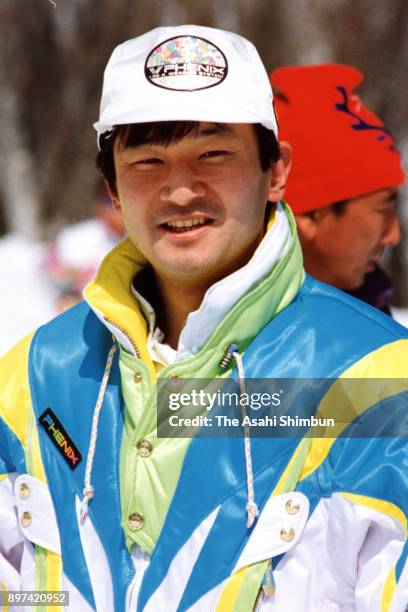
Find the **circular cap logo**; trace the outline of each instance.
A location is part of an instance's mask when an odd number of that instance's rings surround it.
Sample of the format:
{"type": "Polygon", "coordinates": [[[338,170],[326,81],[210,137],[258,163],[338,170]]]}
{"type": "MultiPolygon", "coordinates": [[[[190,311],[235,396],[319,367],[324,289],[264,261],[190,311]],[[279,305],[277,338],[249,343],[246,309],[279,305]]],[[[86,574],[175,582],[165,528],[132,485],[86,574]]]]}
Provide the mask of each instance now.
{"type": "Polygon", "coordinates": [[[209,41],[195,36],[185,35],[172,38],[163,42],[149,53],[145,65],[145,76],[152,84],[166,89],[182,91],[193,91],[212,87],[222,82],[226,77],[228,70],[227,60],[221,50],[209,41]]]}

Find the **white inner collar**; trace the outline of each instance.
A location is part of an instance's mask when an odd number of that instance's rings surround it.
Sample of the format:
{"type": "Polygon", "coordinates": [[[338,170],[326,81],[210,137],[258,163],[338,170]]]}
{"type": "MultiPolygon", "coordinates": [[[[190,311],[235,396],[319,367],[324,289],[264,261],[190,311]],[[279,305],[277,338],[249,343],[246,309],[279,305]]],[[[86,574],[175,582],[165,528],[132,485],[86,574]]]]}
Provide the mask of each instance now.
{"type": "Polygon", "coordinates": [[[156,326],[156,319],[154,310],[149,302],[131,285],[132,291],[138,300],[141,308],[149,324],[149,330],[147,343],[149,352],[154,362],[165,366],[189,358],[198,352],[206,342],[226,315],[242,296],[246,293],[268,273],[285,254],[290,242],[290,227],[285,213],[282,206],[278,204],[274,223],[263,239],[250,260],[246,265],[213,285],[208,289],[199,308],[189,314],[180,336],[177,351],[165,343],[163,334],[156,326]]]}

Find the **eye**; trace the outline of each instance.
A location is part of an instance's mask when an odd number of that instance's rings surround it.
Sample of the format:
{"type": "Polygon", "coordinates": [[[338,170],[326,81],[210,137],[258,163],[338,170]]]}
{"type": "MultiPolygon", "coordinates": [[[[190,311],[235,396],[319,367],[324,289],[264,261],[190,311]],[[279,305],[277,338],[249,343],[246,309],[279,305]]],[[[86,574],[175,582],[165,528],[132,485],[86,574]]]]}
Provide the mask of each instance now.
{"type": "Polygon", "coordinates": [[[210,150],[200,155],[200,159],[213,159],[218,158],[229,155],[229,152],[224,150],[210,150]]]}
{"type": "Polygon", "coordinates": [[[154,165],[163,164],[163,161],[158,158],[152,158],[154,157],[150,158],[140,159],[136,161],[136,164],[142,166],[147,166],[154,165]]]}
{"type": "Polygon", "coordinates": [[[377,208],[377,212],[385,217],[390,217],[395,216],[396,212],[396,208],[395,203],[391,202],[390,203],[386,205],[380,206],[377,208]]]}

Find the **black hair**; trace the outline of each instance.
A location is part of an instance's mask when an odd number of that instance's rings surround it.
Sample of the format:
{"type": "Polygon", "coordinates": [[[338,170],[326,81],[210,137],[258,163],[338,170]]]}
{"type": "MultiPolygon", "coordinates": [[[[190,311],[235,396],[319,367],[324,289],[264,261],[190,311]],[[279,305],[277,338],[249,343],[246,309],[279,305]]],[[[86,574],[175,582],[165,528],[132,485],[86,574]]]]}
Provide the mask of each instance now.
{"type": "MultiPolygon", "coordinates": [[[[114,145],[117,140],[122,147],[133,147],[143,144],[155,144],[167,146],[172,143],[176,143],[191,133],[198,133],[200,123],[196,121],[165,121],[153,123],[155,122],[133,124],[129,124],[117,126],[111,131],[104,134],[100,137],[100,150],[96,158],[96,164],[113,193],[116,194],[116,177],[113,154],[114,145]]],[[[280,159],[280,151],[278,142],[273,131],[258,123],[253,125],[258,145],[261,170],[265,172],[280,159]]],[[[218,124],[221,128],[224,124],[218,124]]]]}
{"type": "Polygon", "coordinates": [[[350,200],[340,200],[342,201],[338,201],[331,204],[330,207],[336,216],[338,217],[342,216],[350,200]]]}

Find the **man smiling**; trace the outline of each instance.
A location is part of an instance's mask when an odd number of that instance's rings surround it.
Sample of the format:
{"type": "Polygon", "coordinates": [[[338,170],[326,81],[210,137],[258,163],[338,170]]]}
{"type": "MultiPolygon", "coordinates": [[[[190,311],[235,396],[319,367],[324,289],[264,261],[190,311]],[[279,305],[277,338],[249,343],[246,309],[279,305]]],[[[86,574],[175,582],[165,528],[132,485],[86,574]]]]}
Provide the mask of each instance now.
{"type": "MultiPolygon", "coordinates": [[[[259,125],[256,132],[252,125],[189,122],[169,124],[144,124],[141,131],[138,126],[127,132],[119,131],[110,161],[115,167],[115,180],[108,181],[108,188],[115,207],[122,212],[130,238],[153,268],[157,290],[165,299],[159,301],[166,317],[166,342],[176,348],[181,329],[188,315],[199,307],[207,288],[246,264],[262,240],[265,220],[265,202],[278,202],[283,195],[290,158],[290,149],[284,142],[271,148],[267,131],[259,125]],[[267,158],[261,171],[261,150],[267,158]],[[273,170],[271,166],[272,155],[275,161],[273,170]]],[[[98,158],[101,170],[109,175],[103,152],[98,158]]]]}
{"type": "MultiPolygon", "coordinates": [[[[291,161],[290,146],[279,141],[268,77],[253,45],[235,34],[197,26],[161,27],[116,48],[106,68],[99,122],[95,124],[100,149],[97,160],[115,207],[122,215],[129,236],[106,257],[95,280],[84,290],[85,301],[26,338],[4,358],[1,368],[0,424],[2,428],[1,475],[0,579],[4,590],[66,589],[74,610],[123,611],[295,610],[341,609],[370,611],[392,603],[394,610],[403,610],[407,600],[406,541],[407,486],[404,468],[406,445],[391,424],[406,413],[408,332],[389,319],[320,282],[305,277],[293,216],[282,199],[291,161]],[[270,441],[251,437],[247,426],[240,427],[241,437],[158,436],[157,387],[170,387],[174,401],[185,379],[235,378],[238,374],[242,415],[247,384],[254,378],[267,385],[275,379],[323,379],[325,391],[320,395],[290,393],[286,408],[293,416],[342,415],[335,433],[314,439],[301,435],[271,435],[270,441]],[[377,392],[362,386],[366,377],[398,379],[377,392]],[[354,384],[346,399],[339,392],[348,375],[354,384]],[[368,420],[369,439],[356,435],[359,423],[368,420]],[[75,453],[76,463],[55,440],[57,435],[75,453]]],[[[203,426],[220,407],[217,392],[216,399],[203,426]]],[[[183,417],[192,418],[183,393],[183,417]]]]}

